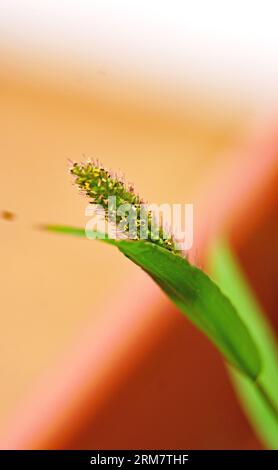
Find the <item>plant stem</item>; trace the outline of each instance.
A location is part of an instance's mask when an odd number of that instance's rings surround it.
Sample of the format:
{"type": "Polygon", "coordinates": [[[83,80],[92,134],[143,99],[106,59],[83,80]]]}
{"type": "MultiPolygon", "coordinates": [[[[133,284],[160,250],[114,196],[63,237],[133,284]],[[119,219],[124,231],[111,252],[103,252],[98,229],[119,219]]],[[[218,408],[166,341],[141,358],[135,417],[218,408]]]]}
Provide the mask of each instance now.
{"type": "Polygon", "coordinates": [[[254,383],[256,386],[258,391],[263,399],[265,403],[275,416],[278,422],[278,410],[277,405],[270,396],[264,385],[258,381],[254,383]]]}

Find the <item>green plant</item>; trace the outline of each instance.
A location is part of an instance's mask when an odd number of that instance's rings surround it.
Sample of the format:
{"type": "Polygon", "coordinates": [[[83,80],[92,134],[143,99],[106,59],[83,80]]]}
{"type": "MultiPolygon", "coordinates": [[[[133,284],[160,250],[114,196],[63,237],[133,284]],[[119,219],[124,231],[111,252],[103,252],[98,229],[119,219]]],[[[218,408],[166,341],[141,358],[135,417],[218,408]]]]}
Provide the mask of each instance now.
{"type": "MultiPolygon", "coordinates": [[[[131,239],[112,239],[105,235],[102,241],[115,246],[127,257],[150,275],[153,279],[187,317],[200,329],[204,332],[217,347],[224,357],[242,379],[252,385],[271,418],[277,425],[278,421],[277,405],[273,398],[273,394],[260,379],[265,365],[261,362],[266,358],[261,342],[254,341],[252,328],[248,324],[244,314],[240,314],[230,300],[236,300],[236,293],[224,287],[229,297],[223,293],[213,280],[206,274],[180,255],[176,245],[174,237],[170,234],[166,242],[162,236],[162,228],[158,225],[158,239],[153,241],[149,213],[146,226],[147,236],[145,240],[138,239],[140,226],[138,207],[142,201],[134,192],[133,188],[122,181],[97,164],[90,162],[84,165],[73,164],[71,171],[79,188],[95,203],[100,204],[104,207],[106,217],[108,210],[107,196],[116,196],[115,203],[112,208],[115,224],[121,226],[121,230],[125,232],[126,221],[122,215],[118,216],[116,211],[121,203],[130,203],[134,205],[134,219],[136,228],[131,239]]],[[[85,230],[80,228],[52,225],[46,225],[45,229],[49,231],[85,237],[85,230]]],[[[224,284],[223,277],[217,276],[219,281],[224,284]]]]}
{"type": "Polygon", "coordinates": [[[232,301],[245,324],[256,341],[260,354],[263,367],[256,382],[251,381],[244,375],[240,374],[233,368],[229,368],[230,375],[242,404],[252,423],[258,434],[268,447],[278,449],[278,421],[277,417],[278,399],[278,351],[275,336],[253,293],[247,282],[236,258],[227,240],[228,239],[215,240],[210,252],[208,260],[211,272],[223,291],[232,301]]]}
{"type": "Polygon", "coordinates": [[[123,237],[128,229],[129,239],[135,240],[139,240],[143,238],[164,248],[173,252],[177,252],[175,240],[170,232],[165,239],[162,227],[157,223],[153,223],[153,217],[151,212],[145,206],[145,217],[142,217],[141,209],[144,208],[144,201],[134,191],[132,184],[127,184],[117,176],[112,174],[100,164],[89,161],[86,164],[80,164],[74,163],[70,170],[71,174],[75,177],[75,182],[82,192],[84,192],[91,202],[103,208],[105,213],[105,217],[114,223],[123,237]],[[130,213],[128,217],[126,213],[129,207],[130,213]],[[124,208],[122,212],[118,211],[120,207],[124,208]]]}

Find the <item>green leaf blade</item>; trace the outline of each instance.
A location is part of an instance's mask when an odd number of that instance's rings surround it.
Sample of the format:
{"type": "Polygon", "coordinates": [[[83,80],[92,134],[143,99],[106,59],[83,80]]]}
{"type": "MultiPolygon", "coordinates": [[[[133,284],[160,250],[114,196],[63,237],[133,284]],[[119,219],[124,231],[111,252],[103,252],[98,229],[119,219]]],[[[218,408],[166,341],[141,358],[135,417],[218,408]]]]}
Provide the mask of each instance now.
{"type": "MultiPolygon", "coordinates": [[[[220,290],[217,286],[203,271],[192,265],[185,259],[178,255],[147,241],[141,241],[121,240],[117,241],[106,238],[100,240],[117,246],[122,253],[148,273],[178,307],[196,326],[204,332],[223,354],[227,361],[254,381],[259,377],[261,369],[260,357],[256,346],[246,326],[229,300],[220,290]]],[[[85,233],[84,229],[52,225],[44,227],[49,231],[84,237],[85,233]]]]}
{"type": "MultiPolygon", "coordinates": [[[[263,363],[263,368],[258,381],[264,388],[278,410],[278,351],[277,342],[274,334],[265,314],[263,312],[246,280],[238,261],[226,239],[222,240],[216,240],[210,252],[210,267],[217,281],[223,290],[233,302],[242,319],[248,327],[258,346],[263,363]]],[[[261,392],[261,387],[256,383],[252,382],[234,370],[230,370],[232,380],[238,393],[238,395],[257,433],[269,448],[278,449],[278,429],[277,412],[272,409],[267,402],[261,392]]]]}
{"type": "Polygon", "coordinates": [[[178,307],[197,327],[201,329],[222,352],[228,361],[255,381],[261,370],[261,362],[257,348],[245,325],[240,318],[230,301],[220,290],[217,286],[203,271],[192,265],[185,259],[149,242],[119,241],[118,246],[121,251],[151,276],[178,307]]]}

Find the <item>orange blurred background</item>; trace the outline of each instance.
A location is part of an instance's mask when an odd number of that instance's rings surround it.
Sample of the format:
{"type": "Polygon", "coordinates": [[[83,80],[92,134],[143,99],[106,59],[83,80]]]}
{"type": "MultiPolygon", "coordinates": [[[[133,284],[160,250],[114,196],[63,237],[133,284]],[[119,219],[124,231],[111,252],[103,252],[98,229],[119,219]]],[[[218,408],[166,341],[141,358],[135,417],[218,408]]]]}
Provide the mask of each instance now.
{"type": "MultiPolygon", "coordinates": [[[[156,89],[155,83],[127,75],[121,78],[94,64],[84,73],[72,64],[59,62],[45,57],[35,58],[13,47],[2,47],[0,62],[0,87],[1,209],[16,213],[14,221],[1,220],[1,294],[0,365],[1,376],[0,403],[0,448],[261,448],[239,406],[220,356],[204,337],[181,316],[149,278],[113,248],[100,243],[43,233],[35,225],[45,222],[84,226],[86,201],[78,195],[67,172],[67,158],[78,161],[88,157],[97,157],[108,167],[121,170],[145,199],[154,202],[193,202],[196,215],[196,241],[190,256],[195,263],[204,266],[203,253],[215,226],[220,227],[233,217],[232,210],[239,205],[228,191],[252,162],[263,161],[260,172],[250,176],[250,185],[238,183],[240,194],[259,193],[260,188],[270,187],[278,154],[278,140],[273,113],[262,117],[251,101],[239,95],[230,99],[214,93],[204,93],[185,81],[181,97],[179,90],[156,89]],[[263,158],[263,149],[271,142],[270,159],[263,158]],[[222,212],[214,204],[223,197],[222,212]]],[[[237,234],[238,224],[234,230],[234,239],[249,271],[253,259],[246,248],[246,241],[261,221],[254,216],[237,234]]],[[[266,202],[272,209],[278,201],[272,193],[266,202]]],[[[247,199],[248,210],[255,201],[247,199]]],[[[243,208],[240,220],[247,219],[243,208]]]]}

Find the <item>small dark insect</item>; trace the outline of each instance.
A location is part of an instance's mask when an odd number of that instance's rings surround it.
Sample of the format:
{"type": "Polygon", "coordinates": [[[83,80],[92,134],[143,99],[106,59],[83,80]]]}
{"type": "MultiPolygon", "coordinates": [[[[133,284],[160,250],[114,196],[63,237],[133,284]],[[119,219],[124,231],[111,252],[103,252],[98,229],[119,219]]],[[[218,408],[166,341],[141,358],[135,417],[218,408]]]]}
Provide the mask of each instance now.
{"type": "Polygon", "coordinates": [[[2,210],[1,213],[1,218],[7,221],[14,221],[16,217],[14,213],[10,211],[6,210],[2,210]]]}

